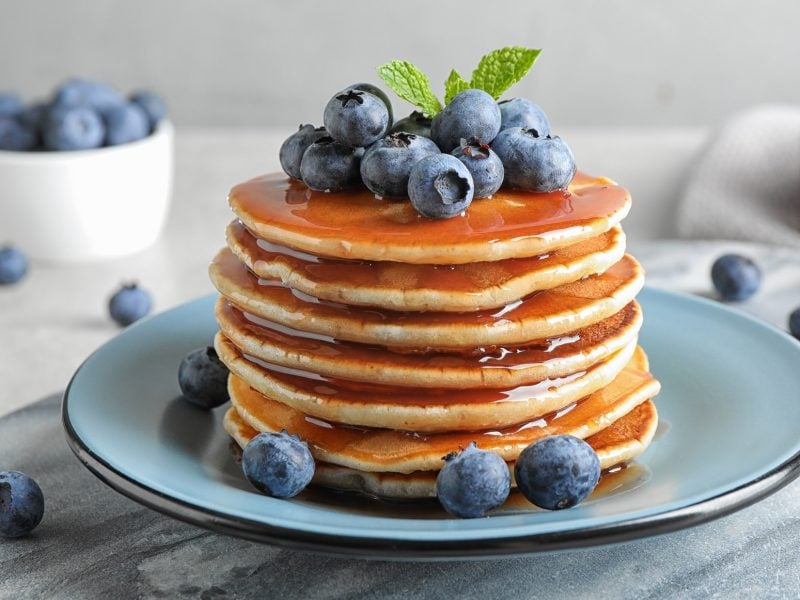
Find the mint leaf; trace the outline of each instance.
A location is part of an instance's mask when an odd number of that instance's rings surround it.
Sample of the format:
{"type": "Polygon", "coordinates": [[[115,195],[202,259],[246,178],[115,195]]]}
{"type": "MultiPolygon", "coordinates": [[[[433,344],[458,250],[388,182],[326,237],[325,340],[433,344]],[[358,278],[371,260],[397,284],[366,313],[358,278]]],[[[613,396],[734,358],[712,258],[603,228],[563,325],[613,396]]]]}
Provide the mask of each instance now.
{"type": "Polygon", "coordinates": [[[425,115],[431,118],[442,110],[442,105],[431,89],[429,81],[426,75],[409,61],[394,60],[389,63],[379,66],[377,72],[386,84],[401,98],[420,108],[425,115]]]}
{"type": "Polygon", "coordinates": [[[541,49],[532,49],[519,46],[514,46],[496,50],[484,56],[480,61],[477,67],[473,72],[470,84],[472,88],[482,89],[497,99],[508,89],[522,78],[533,65],[540,53],[541,49]]]}
{"type": "Polygon", "coordinates": [[[453,97],[465,90],[470,88],[470,84],[465,80],[462,77],[454,68],[450,73],[445,83],[445,104],[449,104],[453,97]]]}

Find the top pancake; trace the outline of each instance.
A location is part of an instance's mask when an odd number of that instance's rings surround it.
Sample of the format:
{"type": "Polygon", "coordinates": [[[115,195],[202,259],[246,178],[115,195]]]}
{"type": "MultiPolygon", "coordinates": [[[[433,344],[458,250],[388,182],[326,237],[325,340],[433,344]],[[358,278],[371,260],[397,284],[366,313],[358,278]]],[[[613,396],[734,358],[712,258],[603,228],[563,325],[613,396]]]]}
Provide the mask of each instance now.
{"type": "Polygon", "coordinates": [[[381,200],[365,190],[334,193],[314,192],[301,183],[277,174],[263,176],[233,187],[229,196],[230,207],[248,229],[261,239],[307,252],[317,256],[346,259],[389,261],[416,264],[459,264],[534,256],[594,237],[611,229],[625,217],[631,206],[628,191],[608,179],[594,177],[578,172],[566,191],[536,193],[502,189],[491,198],[474,201],[465,213],[449,219],[437,220],[421,217],[408,201],[381,200]]]}

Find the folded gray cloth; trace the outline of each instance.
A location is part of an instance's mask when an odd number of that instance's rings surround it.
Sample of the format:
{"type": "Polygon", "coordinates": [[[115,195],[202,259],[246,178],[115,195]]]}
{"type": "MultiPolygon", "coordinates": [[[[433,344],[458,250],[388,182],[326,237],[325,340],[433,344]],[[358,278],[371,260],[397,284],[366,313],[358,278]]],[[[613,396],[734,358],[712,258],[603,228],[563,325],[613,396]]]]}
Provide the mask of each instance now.
{"type": "Polygon", "coordinates": [[[765,106],[742,113],[729,120],[711,141],[699,158],[690,175],[678,212],[678,231],[681,237],[749,240],[800,247],[800,107],[782,106],[765,106]]]}

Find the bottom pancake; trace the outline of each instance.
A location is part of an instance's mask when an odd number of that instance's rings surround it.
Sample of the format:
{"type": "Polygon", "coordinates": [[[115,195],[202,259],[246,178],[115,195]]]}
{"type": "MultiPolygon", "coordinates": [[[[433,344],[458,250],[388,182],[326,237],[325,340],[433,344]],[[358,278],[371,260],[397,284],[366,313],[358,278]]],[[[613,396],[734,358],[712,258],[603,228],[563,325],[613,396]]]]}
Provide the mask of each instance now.
{"type": "MultiPolygon", "coordinates": [[[[437,471],[418,471],[407,474],[384,472],[368,472],[323,462],[317,462],[313,484],[342,491],[353,491],[386,498],[399,499],[429,498],[436,496],[435,486],[437,471]]],[[[650,444],[657,428],[658,418],[655,406],[651,400],[647,400],[604,429],[586,439],[598,455],[603,470],[631,461],[642,453],[650,444]]],[[[258,433],[243,420],[232,406],[225,415],[224,425],[226,430],[242,448],[258,433]]],[[[513,463],[509,463],[509,467],[513,476],[513,463]]]]}

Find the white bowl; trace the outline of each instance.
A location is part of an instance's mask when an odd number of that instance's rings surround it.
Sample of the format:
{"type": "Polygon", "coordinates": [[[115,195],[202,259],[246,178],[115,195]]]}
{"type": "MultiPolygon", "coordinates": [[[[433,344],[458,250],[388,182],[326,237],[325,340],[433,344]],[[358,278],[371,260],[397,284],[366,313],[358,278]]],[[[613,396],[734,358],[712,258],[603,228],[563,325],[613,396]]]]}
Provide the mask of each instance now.
{"type": "Polygon", "coordinates": [[[61,262],[74,262],[117,257],[137,252],[147,247],[157,239],[167,217],[172,189],[174,129],[170,122],[162,122],[154,133],[142,140],[122,145],[91,150],[55,152],[22,152],[0,151],[0,244],[12,243],[34,259],[61,262]]]}

